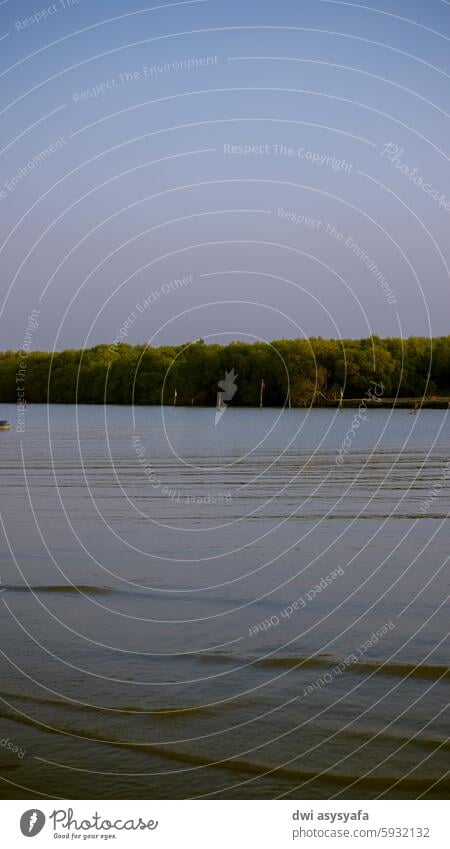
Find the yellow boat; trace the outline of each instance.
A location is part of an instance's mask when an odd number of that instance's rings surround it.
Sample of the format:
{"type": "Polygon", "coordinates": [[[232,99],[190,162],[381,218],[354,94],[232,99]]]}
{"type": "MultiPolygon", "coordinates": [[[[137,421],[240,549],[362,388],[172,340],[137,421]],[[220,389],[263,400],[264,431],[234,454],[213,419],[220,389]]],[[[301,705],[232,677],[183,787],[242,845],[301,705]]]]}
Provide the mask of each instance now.
{"type": "Polygon", "coordinates": [[[7,430],[11,429],[11,424],[6,420],[0,420],[0,430],[7,430]]]}

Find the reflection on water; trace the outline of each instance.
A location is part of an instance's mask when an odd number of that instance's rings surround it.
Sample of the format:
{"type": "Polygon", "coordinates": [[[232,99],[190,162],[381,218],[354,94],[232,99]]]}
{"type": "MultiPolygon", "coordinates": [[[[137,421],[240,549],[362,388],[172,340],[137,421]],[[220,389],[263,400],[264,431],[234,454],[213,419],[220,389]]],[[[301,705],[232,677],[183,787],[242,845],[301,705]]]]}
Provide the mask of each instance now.
{"type": "MultiPolygon", "coordinates": [[[[211,409],[30,406],[26,412],[26,432],[5,432],[0,441],[2,500],[0,761],[4,797],[120,798],[211,798],[448,797],[448,709],[449,695],[447,529],[450,440],[448,411],[426,411],[411,417],[407,411],[371,410],[344,454],[340,454],[354,411],[228,409],[217,425],[211,409]],[[19,757],[5,741],[10,741],[25,754],[19,757]]],[[[1,412],[14,423],[14,407],[1,412]]]]}

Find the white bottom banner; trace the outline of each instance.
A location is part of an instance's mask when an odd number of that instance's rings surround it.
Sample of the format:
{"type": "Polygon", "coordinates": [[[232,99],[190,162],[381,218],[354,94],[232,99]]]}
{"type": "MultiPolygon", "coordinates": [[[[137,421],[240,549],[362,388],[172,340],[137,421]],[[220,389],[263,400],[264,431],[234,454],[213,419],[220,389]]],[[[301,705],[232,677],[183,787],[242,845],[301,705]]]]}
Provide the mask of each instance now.
{"type": "Polygon", "coordinates": [[[144,846],[157,849],[176,849],[180,847],[195,847],[199,849],[238,849],[250,847],[277,849],[290,846],[327,847],[408,847],[426,847],[430,849],[444,849],[450,845],[443,801],[284,801],[216,801],[122,800],[38,801],[35,808],[28,801],[1,802],[2,846],[8,849],[25,846],[31,837],[35,848],[70,844],[107,845],[122,849],[144,846]]]}

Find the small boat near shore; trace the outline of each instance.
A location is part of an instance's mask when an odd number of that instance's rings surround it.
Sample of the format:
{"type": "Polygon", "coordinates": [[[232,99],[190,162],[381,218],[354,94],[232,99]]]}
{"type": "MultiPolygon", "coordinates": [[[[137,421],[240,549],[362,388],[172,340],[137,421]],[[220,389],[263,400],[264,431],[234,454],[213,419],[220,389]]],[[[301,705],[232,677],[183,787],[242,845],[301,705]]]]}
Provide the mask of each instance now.
{"type": "Polygon", "coordinates": [[[0,430],[10,430],[12,426],[11,425],[9,421],[5,420],[0,420],[0,430]]]}

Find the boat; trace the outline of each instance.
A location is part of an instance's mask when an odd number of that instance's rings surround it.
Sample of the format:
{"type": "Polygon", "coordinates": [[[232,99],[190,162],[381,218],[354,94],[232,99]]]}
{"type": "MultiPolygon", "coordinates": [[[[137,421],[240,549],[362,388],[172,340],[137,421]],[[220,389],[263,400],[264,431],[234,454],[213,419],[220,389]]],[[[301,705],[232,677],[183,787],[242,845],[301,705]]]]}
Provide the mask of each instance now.
{"type": "Polygon", "coordinates": [[[11,425],[7,420],[0,420],[0,430],[7,430],[11,429],[12,426],[11,425]]]}

